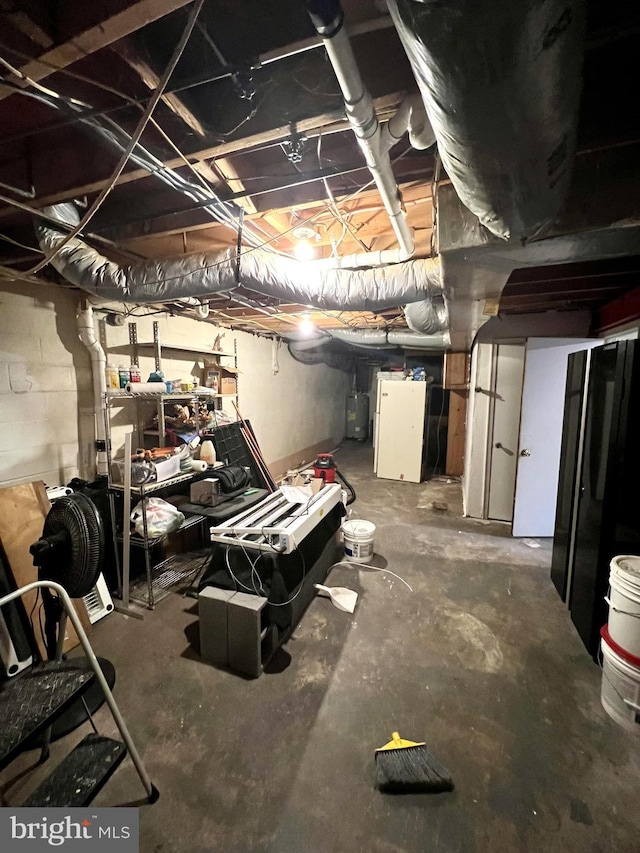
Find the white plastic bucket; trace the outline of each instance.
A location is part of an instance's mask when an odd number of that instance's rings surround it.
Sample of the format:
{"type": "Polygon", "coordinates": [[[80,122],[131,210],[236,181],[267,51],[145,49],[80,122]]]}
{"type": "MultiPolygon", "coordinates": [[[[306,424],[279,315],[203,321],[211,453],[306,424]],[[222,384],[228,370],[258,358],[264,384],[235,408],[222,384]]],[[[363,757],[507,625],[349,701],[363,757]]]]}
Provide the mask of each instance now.
{"type": "Polygon", "coordinates": [[[602,632],[601,648],[602,652],[602,675],[601,700],[603,708],[610,717],[627,730],[640,736],[640,659],[635,658],[633,662],[622,657],[622,650],[614,650],[611,645],[611,640],[605,627],[602,632]]]}
{"type": "Polygon", "coordinates": [[[345,555],[351,560],[360,563],[365,563],[372,559],[374,552],[374,541],[376,526],[371,522],[358,519],[343,521],[342,528],[345,555]]]}
{"type": "Polygon", "coordinates": [[[615,643],[634,657],[640,658],[640,556],[622,555],[614,558],[610,564],[610,591],[608,601],[610,606],[609,611],[608,630],[611,638],[615,643]]]}

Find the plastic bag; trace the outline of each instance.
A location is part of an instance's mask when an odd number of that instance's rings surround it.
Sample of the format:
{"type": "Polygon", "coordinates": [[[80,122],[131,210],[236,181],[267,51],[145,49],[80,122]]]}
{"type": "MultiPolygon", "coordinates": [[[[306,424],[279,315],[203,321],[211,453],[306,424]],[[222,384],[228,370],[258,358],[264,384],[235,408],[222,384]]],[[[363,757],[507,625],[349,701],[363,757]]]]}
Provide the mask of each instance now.
{"type": "Polygon", "coordinates": [[[146,498],[135,506],[131,513],[131,520],[134,524],[136,533],[144,537],[143,513],[146,509],[147,531],[149,538],[158,538],[178,530],[185,519],[184,515],[174,506],[160,498],[146,498]]]}

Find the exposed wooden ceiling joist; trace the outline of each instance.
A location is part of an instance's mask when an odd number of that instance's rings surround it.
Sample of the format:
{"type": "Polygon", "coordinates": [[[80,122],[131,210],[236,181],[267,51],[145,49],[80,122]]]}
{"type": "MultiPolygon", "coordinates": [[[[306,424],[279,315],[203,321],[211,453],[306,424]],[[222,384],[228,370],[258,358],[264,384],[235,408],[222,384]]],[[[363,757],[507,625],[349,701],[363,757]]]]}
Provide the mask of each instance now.
{"type": "Polygon", "coordinates": [[[50,48],[54,43],[48,34],[24,11],[19,9],[14,9],[9,15],[10,23],[18,30],[42,48],[50,48]]]}
{"type": "MultiPolygon", "coordinates": [[[[175,255],[182,251],[183,235],[188,235],[188,251],[218,250],[234,244],[235,236],[227,227],[209,221],[190,224],[185,217],[178,223],[168,222],[158,230],[152,230],[143,223],[130,230],[129,225],[118,233],[119,244],[142,252],[149,257],[175,255]]],[[[352,200],[337,197],[338,205],[362,233],[365,240],[389,234],[390,246],[395,245],[383,206],[376,188],[364,191],[352,200]]],[[[428,189],[413,182],[400,185],[408,213],[410,226],[415,229],[420,249],[427,250],[432,221],[432,206],[428,189]]],[[[326,198],[298,208],[298,214],[302,214],[301,222],[307,219],[319,229],[320,237],[316,244],[319,248],[331,246],[331,236],[340,239],[341,226],[329,208],[326,198]]],[[[251,220],[259,223],[274,236],[287,234],[293,224],[291,207],[250,216],[251,220]]],[[[345,235],[341,252],[359,251],[359,247],[353,243],[349,235],[345,235]]],[[[288,239],[284,236],[277,243],[278,248],[289,251],[293,242],[290,234],[288,239]]],[[[153,226],[160,226],[160,222],[156,221],[153,226]]]]}
{"type": "MultiPolygon", "coordinates": [[[[261,147],[276,144],[290,136],[291,132],[291,124],[286,124],[245,137],[206,147],[188,155],[189,162],[194,163],[222,158],[241,151],[245,153],[261,147]]],[[[40,207],[99,192],[107,182],[107,168],[104,178],[67,186],[62,190],[39,196],[32,202],[33,206],[40,207]]],[[[340,108],[304,119],[296,123],[296,131],[311,136],[321,130],[325,132],[338,126],[343,130],[349,129],[344,120],[344,109],[340,108]]],[[[381,120],[389,117],[399,105],[406,93],[396,92],[374,99],[374,105],[381,120]]],[[[114,186],[118,186],[151,177],[152,173],[141,167],[122,173],[114,186]]],[[[163,162],[168,167],[174,169],[184,167],[184,161],[179,157],[171,157],[163,162]]],[[[12,209],[6,207],[0,210],[0,220],[12,214],[12,209]]]]}
{"type": "MultiPolygon", "coordinates": [[[[159,77],[156,73],[137,53],[135,48],[129,40],[125,38],[118,41],[112,45],[112,49],[134,70],[148,89],[152,91],[156,89],[160,81],[159,77]]],[[[193,131],[200,137],[205,137],[205,132],[203,126],[194,114],[176,94],[169,93],[162,96],[162,101],[193,131]]]]}
{"type": "MultiPolygon", "coordinates": [[[[19,69],[22,74],[36,81],[41,81],[54,73],[56,68],[62,69],[87,56],[125,37],[148,24],[192,2],[192,0],[134,0],[128,7],[90,27],[61,44],[51,47],[38,57],[22,65],[19,69]]],[[[0,101],[15,92],[10,87],[0,86],[0,101]]]]}

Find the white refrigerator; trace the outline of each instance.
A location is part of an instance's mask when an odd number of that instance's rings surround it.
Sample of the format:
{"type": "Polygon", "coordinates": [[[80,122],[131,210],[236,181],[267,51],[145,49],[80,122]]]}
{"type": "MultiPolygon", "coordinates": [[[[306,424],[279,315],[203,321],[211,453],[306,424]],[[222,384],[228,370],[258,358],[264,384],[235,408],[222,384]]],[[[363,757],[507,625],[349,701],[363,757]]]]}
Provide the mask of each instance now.
{"type": "Polygon", "coordinates": [[[401,381],[379,378],[377,386],[375,424],[374,472],[380,478],[415,482],[421,482],[422,476],[423,448],[427,383],[418,381],[401,381]]]}

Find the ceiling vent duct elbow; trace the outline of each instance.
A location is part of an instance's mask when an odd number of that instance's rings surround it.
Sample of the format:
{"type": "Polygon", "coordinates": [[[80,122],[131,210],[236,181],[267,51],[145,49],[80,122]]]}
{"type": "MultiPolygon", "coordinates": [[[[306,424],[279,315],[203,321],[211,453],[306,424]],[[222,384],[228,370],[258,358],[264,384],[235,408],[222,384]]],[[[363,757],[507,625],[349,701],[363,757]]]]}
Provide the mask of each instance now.
{"type": "Polygon", "coordinates": [[[461,200],[493,234],[505,239],[523,240],[542,234],[559,213],[568,193],[575,151],[584,41],[584,3],[579,0],[473,0],[448,0],[444,3],[419,0],[388,0],[388,7],[415,74],[438,144],[439,156],[461,200]]]}

